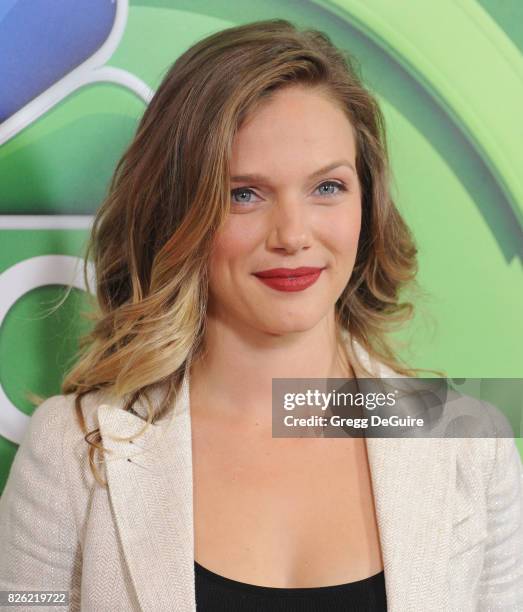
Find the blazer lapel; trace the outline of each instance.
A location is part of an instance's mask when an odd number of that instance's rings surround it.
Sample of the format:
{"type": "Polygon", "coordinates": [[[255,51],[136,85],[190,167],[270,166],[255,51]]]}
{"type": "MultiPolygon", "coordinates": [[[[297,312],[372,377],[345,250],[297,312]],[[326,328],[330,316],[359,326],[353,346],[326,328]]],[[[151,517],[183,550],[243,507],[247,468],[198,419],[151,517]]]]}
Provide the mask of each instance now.
{"type": "MultiPolygon", "coordinates": [[[[187,377],[183,382],[181,393],[171,417],[152,425],[133,443],[115,440],[114,436],[129,436],[143,429],[145,423],[140,417],[125,411],[119,405],[103,404],[98,407],[99,426],[104,446],[113,452],[106,456],[106,475],[111,503],[125,558],[142,612],[174,611],[179,612],[195,612],[195,605],[192,479],[192,456],[187,377]]],[[[160,394],[157,390],[153,399],[160,394]]]]}
{"type": "MultiPolygon", "coordinates": [[[[388,610],[402,612],[409,610],[421,610],[428,612],[451,609],[448,588],[448,563],[452,525],[452,513],[455,490],[456,440],[451,438],[393,438],[365,437],[384,566],[388,610]]],[[[354,340],[352,346],[358,360],[378,378],[405,378],[378,361],[371,359],[367,351],[354,340]]],[[[370,376],[356,364],[355,372],[358,379],[370,376]]]]}
{"type": "Polygon", "coordinates": [[[392,611],[422,610],[426,612],[451,609],[448,590],[448,556],[452,525],[451,518],[455,469],[455,440],[432,438],[366,438],[368,459],[370,467],[384,566],[388,609],[392,611]]]}
{"type": "MultiPolygon", "coordinates": [[[[135,434],[145,426],[140,417],[125,411],[117,404],[101,404],[97,409],[103,445],[112,451],[105,459],[110,499],[125,558],[142,612],[173,610],[177,612],[195,612],[193,488],[189,377],[186,372],[175,408],[168,418],[148,427],[134,444],[115,439],[135,434]]],[[[435,438],[369,438],[366,443],[384,564],[388,609],[392,611],[419,610],[427,612],[450,608],[447,573],[455,476],[455,440],[435,438]]],[[[369,359],[363,348],[356,345],[357,356],[377,369],[378,376],[399,377],[396,373],[369,359]]],[[[159,387],[152,400],[159,397],[159,387]]],[[[363,373],[356,368],[358,378],[363,373]]]]}

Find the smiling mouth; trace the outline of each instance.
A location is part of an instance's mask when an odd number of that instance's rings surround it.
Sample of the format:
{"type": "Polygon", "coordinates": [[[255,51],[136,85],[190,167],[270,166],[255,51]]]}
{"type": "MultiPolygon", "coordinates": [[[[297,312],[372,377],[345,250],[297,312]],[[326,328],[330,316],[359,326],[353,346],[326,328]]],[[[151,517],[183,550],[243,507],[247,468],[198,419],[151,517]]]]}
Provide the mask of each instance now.
{"type": "Polygon", "coordinates": [[[260,278],[297,278],[305,276],[309,276],[320,273],[326,267],[317,267],[303,266],[295,269],[287,268],[275,268],[254,273],[254,275],[260,278]]]}
{"type": "Polygon", "coordinates": [[[285,292],[292,292],[303,291],[315,283],[319,278],[324,268],[314,268],[312,272],[290,275],[287,273],[284,275],[279,275],[274,271],[266,271],[265,275],[259,274],[254,274],[262,283],[275,290],[285,292]]]}

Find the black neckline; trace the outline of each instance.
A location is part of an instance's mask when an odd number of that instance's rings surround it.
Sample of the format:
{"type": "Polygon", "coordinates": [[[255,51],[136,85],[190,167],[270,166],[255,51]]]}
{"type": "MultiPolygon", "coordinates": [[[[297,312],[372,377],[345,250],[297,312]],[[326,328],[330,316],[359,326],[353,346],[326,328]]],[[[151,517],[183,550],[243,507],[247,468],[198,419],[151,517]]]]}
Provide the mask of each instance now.
{"type": "Polygon", "coordinates": [[[331,594],[335,592],[351,590],[366,590],[384,578],[384,570],[362,579],[341,584],[313,587],[272,587],[268,586],[251,584],[235,580],[216,573],[205,567],[194,560],[195,573],[229,588],[238,590],[255,592],[259,594],[280,596],[285,595],[331,594]]]}

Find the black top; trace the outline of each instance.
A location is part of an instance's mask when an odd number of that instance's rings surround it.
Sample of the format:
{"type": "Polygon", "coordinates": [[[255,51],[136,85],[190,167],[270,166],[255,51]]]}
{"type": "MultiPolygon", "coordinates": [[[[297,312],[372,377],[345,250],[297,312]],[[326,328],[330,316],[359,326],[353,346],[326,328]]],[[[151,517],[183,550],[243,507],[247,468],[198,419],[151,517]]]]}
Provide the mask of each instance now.
{"type": "Polygon", "coordinates": [[[195,562],[196,612],[387,612],[384,571],[360,580],[338,585],[318,587],[289,588],[271,587],[250,584],[234,580],[215,573],[195,562]]]}

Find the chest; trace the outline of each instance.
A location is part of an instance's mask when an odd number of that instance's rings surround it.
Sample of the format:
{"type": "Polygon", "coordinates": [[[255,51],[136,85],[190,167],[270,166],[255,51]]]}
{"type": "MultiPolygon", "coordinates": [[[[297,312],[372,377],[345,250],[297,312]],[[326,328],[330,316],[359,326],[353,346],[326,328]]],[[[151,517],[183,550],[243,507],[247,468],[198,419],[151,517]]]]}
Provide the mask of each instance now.
{"type": "Polygon", "coordinates": [[[197,422],[193,423],[193,488],[195,548],[195,559],[209,569],[240,581],[270,586],[291,587],[324,586],[358,580],[379,572],[383,567],[365,444],[363,439],[295,439],[272,438],[270,432],[225,430],[197,422]]]}

